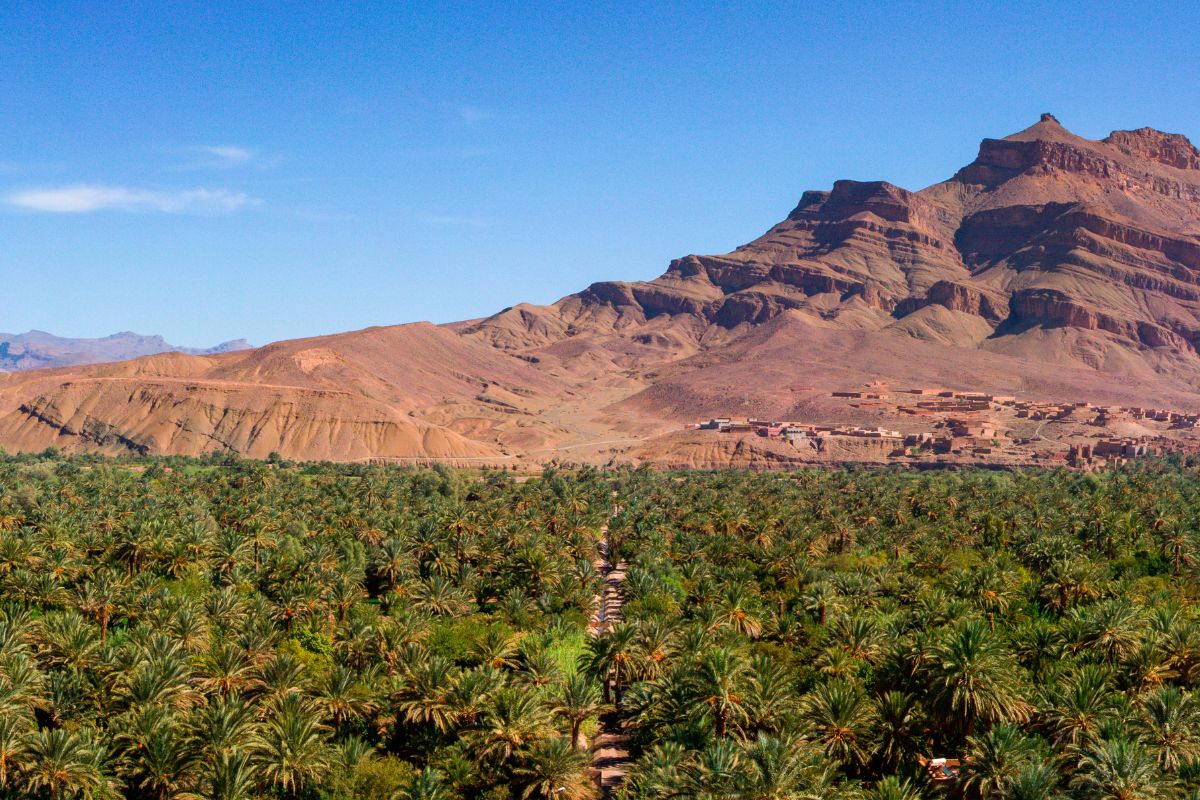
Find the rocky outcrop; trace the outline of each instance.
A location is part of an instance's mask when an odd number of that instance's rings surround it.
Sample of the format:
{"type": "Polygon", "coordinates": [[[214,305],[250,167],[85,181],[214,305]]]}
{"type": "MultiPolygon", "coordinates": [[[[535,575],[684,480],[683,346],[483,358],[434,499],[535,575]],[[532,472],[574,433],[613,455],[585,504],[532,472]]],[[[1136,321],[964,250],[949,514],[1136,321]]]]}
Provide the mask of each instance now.
{"type": "Polygon", "coordinates": [[[1151,128],[1145,127],[1132,131],[1115,131],[1103,141],[1114,145],[1123,152],[1136,158],[1155,162],[1178,169],[1191,170],[1200,170],[1200,151],[1183,135],[1160,132],[1151,128]]]}
{"type": "Polygon", "coordinates": [[[1127,341],[1150,347],[1168,347],[1191,350],[1198,341],[1195,330],[1185,336],[1157,324],[1145,321],[1124,320],[1081,305],[1062,292],[1050,289],[1029,289],[1015,292],[1010,300],[1011,314],[1006,323],[1013,330],[1035,326],[1046,328],[1061,327],[1105,331],[1127,341]]]}
{"type": "Polygon", "coordinates": [[[931,286],[924,297],[906,299],[895,308],[895,315],[901,318],[929,305],[940,305],[952,311],[958,311],[981,317],[991,323],[998,324],[1008,317],[1007,299],[1000,295],[990,293],[980,288],[949,281],[939,281],[931,286]]]}

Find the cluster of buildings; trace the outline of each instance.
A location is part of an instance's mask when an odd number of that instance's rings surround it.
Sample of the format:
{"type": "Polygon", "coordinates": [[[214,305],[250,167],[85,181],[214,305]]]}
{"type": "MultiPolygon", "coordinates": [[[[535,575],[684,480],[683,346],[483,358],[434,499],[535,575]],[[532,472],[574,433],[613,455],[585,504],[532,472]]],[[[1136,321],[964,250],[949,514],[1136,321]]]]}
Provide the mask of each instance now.
{"type": "Polygon", "coordinates": [[[729,418],[721,417],[698,423],[691,427],[702,430],[714,430],[725,433],[751,433],[770,438],[780,437],[784,438],[803,437],[815,438],[822,435],[834,435],[857,436],[871,438],[905,438],[900,432],[877,427],[829,426],[806,425],[799,423],[762,420],[755,418],[729,418]]]}
{"type": "Polygon", "coordinates": [[[1099,406],[1084,402],[1060,403],[1025,400],[1009,395],[925,387],[893,390],[883,383],[873,383],[861,389],[831,392],[833,397],[847,400],[852,408],[929,419],[925,432],[907,433],[879,426],[817,425],[751,418],[718,417],[691,426],[698,429],[786,440],[798,449],[809,450],[833,459],[869,459],[920,458],[931,454],[990,459],[1003,463],[1035,463],[1060,464],[1082,469],[1097,469],[1173,449],[1184,443],[1159,435],[1107,439],[1099,434],[1087,435],[1085,426],[1110,427],[1120,422],[1140,420],[1169,425],[1172,429],[1200,427],[1200,415],[1155,408],[1099,406]],[[1061,422],[1077,425],[1068,435],[1076,444],[1043,439],[1040,425],[1021,438],[997,422],[997,416],[1010,421],[1061,422]],[[1094,441],[1077,443],[1086,436],[1094,441]]]}
{"type": "Polygon", "coordinates": [[[799,448],[808,448],[818,452],[826,452],[834,437],[849,437],[875,441],[892,449],[902,447],[908,437],[898,431],[877,427],[815,425],[748,418],[727,418],[721,417],[698,423],[691,427],[701,430],[713,430],[723,433],[752,433],[763,437],[784,439],[799,448]]]}
{"type": "Polygon", "coordinates": [[[1107,427],[1121,422],[1136,421],[1149,421],[1168,424],[1173,429],[1193,429],[1200,425],[1200,415],[1183,413],[1165,409],[1158,409],[1138,407],[1126,407],[1102,406],[1096,408],[1096,416],[1093,424],[1107,427]]]}
{"type": "Polygon", "coordinates": [[[1128,460],[1155,454],[1156,450],[1145,442],[1129,438],[1123,439],[1103,440],[1092,443],[1071,445],[1066,457],[1066,462],[1073,467],[1091,470],[1126,463],[1128,460]]]}

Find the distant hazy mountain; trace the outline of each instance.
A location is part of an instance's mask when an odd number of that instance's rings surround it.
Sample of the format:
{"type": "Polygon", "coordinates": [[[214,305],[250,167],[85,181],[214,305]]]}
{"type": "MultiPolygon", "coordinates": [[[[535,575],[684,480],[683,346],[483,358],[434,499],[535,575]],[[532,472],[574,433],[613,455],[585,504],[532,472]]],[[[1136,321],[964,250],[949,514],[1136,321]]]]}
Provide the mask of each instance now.
{"type": "Polygon", "coordinates": [[[43,331],[34,330],[17,335],[0,333],[0,371],[14,371],[120,361],[168,352],[180,352],[190,354],[214,354],[247,349],[252,346],[244,339],[229,341],[210,348],[196,348],[176,346],[167,342],[160,336],[146,336],[127,331],[96,339],[59,337],[43,331]]]}

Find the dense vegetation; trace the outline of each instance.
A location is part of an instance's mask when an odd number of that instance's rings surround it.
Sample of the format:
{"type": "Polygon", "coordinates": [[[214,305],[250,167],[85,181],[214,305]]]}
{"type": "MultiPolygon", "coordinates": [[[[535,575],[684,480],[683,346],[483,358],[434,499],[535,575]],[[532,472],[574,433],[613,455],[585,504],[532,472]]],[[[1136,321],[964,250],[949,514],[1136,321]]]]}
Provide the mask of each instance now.
{"type": "Polygon", "coordinates": [[[268,797],[340,798],[579,797],[591,794],[587,752],[576,748],[601,707],[597,680],[578,670],[599,578],[594,567],[599,526],[611,508],[611,488],[593,473],[518,483],[501,472],[478,478],[449,472],[272,468],[259,463],[138,467],[24,458],[0,466],[0,795],[10,797],[252,798],[268,797]]]}
{"type": "Polygon", "coordinates": [[[1200,476],[1188,468],[1158,464],[1097,475],[1061,472],[912,474],[898,471],[813,471],[789,475],[554,472],[523,481],[505,473],[166,461],[138,464],[28,457],[0,463],[0,797],[583,799],[594,795],[587,742],[607,709],[630,730],[636,759],[622,792],[634,798],[1018,798],[1200,798],[1200,618],[1195,611],[1200,476]],[[588,619],[602,581],[595,565],[600,527],[613,511],[610,546],[628,565],[623,621],[601,637],[588,637],[588,619]],[[962,760],[956,779],[934,784],[920,761],[933,756],[962,760]]]}

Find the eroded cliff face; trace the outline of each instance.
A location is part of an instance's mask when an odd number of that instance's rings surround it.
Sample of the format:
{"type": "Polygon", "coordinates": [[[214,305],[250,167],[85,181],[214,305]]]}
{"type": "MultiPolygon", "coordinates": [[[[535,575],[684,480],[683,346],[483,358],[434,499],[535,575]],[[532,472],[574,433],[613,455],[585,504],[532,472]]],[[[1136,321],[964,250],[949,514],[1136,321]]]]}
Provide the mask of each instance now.
{"type": "MultiPolygon", "coordinates": [[[[980,346],[980,325],[986,326],[989,350],[1022,349],[1019,339],[1030,332],[1065,327],[1093,333],[1134,352],[1167,349],[1176,357],[1200,360],[1200,152],[1183,136],[1148,129],[1117,131],[1102,141],[1088,140],[1070,133],[1048,114],[1037,125],[1007,138],[983,140],[977,158],[947,181],[915,193],[885,182],[837,181],[829,191],[807,191],[790,215],[758,239],[722,256],[689,256],[673,261],[664,276],[646,283],[601,283],[548,308],[509,310],[474,325],[469,332],[518,350],[547,346],[560,337],[595,337],[597,346],[613,346],[612,334],[683,319],[697,350],[792,310],[810,314],[826,323],[856,329],[889,329],[908,336],[930,335],[927,308],[935,306],[980,320],[978,324],[960,324],[963,347],[980,346]]],[[[938,341],[953,335],[940,327],[938,341]]]]}
{"type": "Polygon", "coordinates": [[[0,446],[10,450],[38,450],[53,446],[72,452],[197,455],[217,451],[262,458],[273,452],[306,460],[435,459],[459,463],[504,462],[503,439],[538,414],[548,400],[562,399],[563,387],[527,362],[428,323],[367,330],[309,340],[292,340],[253,350],[202,357],[170,353],[116,364],[10,374],[0,379],[0,446]],[[489,433],[476,439],[458,432],[460,419],[475,419],[474,429],[489,433]],[[440,413],[450,404],[454,414],[440,413]]]}

